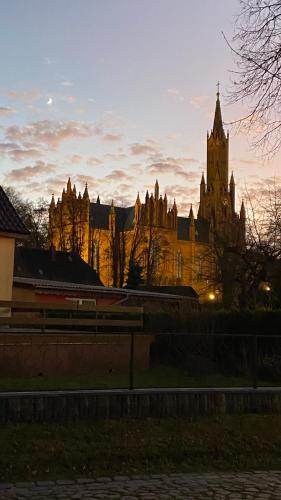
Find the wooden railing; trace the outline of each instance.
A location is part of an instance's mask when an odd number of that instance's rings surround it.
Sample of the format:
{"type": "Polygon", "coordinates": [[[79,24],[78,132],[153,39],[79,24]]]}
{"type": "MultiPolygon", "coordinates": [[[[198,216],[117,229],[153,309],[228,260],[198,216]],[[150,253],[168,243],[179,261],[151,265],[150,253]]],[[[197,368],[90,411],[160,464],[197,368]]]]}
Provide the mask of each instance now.
{"type": "Polygon", "coordinates": [[[11,310],[11,315],[0,317],[0,331],[4,328],[19,328],[23,329],[32,328],[43,332],[56,330],[63,331],[74,331],[75,334],[79,329],[85,332],[92,332],[105,331],[119,332],[123,330],[128,333],[134,330],[141,331],[143,328],[143,307],[133,307],[113,305],[102,305],[94,306],[90,304],[79,304],[79,302],[57,303],[47,303],[16,301],[0,301],[0,309],[11,310]]]}

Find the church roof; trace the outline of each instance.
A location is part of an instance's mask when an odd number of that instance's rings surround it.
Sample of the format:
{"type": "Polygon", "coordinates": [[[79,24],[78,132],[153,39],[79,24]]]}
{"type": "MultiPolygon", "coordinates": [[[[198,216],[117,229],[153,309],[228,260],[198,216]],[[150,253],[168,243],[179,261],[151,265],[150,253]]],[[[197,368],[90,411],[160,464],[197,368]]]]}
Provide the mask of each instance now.
{"type": "Polygon", "coordinates": [[[61,282],[66,282],[83,284],[99,286],[103,286],[96,272],[87,264],[82,259],[79,255],[60,251],[20,247],[15,248],[14,271],[14,276],[18,277],[36,279],[42,279],[61,282]]]}
{"type": "MultiPolygon", "coordinates": [[[[109,229],[109,216],[111,208],[111,205],[107,205],[96,203],[91,203],[90,207],[91,227],[97,229],[109,229]]],[[[120,231],[134,228],[134,207],[114,207],[117,222],[117,226],[120,231]]],[[[208,243],[209,233],[209,223],[204,219],[200,218],[194,220],[195,224],[195,237],[196,241],[201,242],[208,243]]],[[[189,241],[189,234],[190,218],[184,217],[177,217],[178,225],[178,239],[189,241]]]]}
{"type": "MultiPolygon", "coordinates": [[[[209,243],[209,225],[208,221],[202,218],[197,218],[199,219],[194,219],[195,227],[195,241],[205,243],[209,243]]],[[[184,217],[177,217],[178,225],[178,240],[186,240],[186,241],[190,240],[189,235],[190,222],[191,222],[190,218],[184,217]]]]}
{"type": "MultiPolygon", "coordinates": [[[[91,227],[98,229],[109,229],[109,216],[111,208],[111,205],[107,205],[98,203],[90,203],[90,213],[91,227]]],[[[119,230],[130,229],[133,227],[134,217],[134,207],[114,207],[117,222],[117,226],[119,230]]]]}
{"type": "Polygon", "coordinates": [[[17,235],[27,235],[30,233],[27,229],[4,191],[0,185],[0,233],[3,233],[17,235]]]}

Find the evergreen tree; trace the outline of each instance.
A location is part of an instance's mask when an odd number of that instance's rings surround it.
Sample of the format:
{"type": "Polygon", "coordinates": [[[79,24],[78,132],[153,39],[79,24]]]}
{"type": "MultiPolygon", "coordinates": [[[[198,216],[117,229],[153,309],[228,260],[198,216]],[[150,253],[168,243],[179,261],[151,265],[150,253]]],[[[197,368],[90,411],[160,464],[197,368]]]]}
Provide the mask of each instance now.
{"type": "Polygon", "coordinates": [[[133,260],[130,260],[129,264],[129,268],[127,277],[127,281],[126,288],[132,289],[136,289],[140,287],[142,285],[143,281],[142,273],[143,271],[141,266],[133,260]]]}

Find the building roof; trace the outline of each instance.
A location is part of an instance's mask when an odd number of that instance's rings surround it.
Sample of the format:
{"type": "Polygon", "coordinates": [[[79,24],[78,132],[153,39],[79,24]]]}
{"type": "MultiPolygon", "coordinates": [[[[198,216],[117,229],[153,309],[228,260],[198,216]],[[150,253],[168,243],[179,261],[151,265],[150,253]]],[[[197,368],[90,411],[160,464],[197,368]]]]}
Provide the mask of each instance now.
{"type": "MultiPolygon", "coordinates": [[[[113,295],[126,298],[133,297],[178,301],[185,301],[188,299],[198,302],[198,297],[196,293],[192,294],[182,293],[184,294],[177,293],[161,292],[145,290],[135,290],[124,288],[120,288],[108,287],[69,282],[56,281],[52,280],[21,277],[14,276],[13,281],[15,285],[28,285],[40,290],[51,290],[59,292],[86,292],[105,295],[113,295]]],[[[194,290],[190,287],[181,287],[184,288],[190,288],[194,290]]]]}
{"type": "MultiPolygon", "coordinates": [[[[92,202],[90,206],[91,227],[98,229],[109,229],[109,216],[112,205],[108,205],[92,202]]],[[[117,226],[120,231],[134,228],[134,207],[114,207],[116,215],[117,226]]],[[[195,220],[195,239],[199,242],[208,243],[209,239],[209,225],[207,220],[200,218],[195,220]]],[[[178,240],[190,240],[189,235],[190,218],[184,217],[177,217],[178,225],[178,240]]]]}
{"type": "Polygon", "coordinates": [[[192,286],[180,286],[164,285],[166,286],[160,285],[149,285],[151,286],[146,286],[142,287],[142,290],[147,291],[154,292],[160,294],[167,294],[171,296],[177,296],[193,298],[198,298],[199,295],[197,293],[192,286]]]}
{"type": "MultiPolygon", "coordinates": [[[[90,205],[90,211],[91,227],[98,229],[109,229],[109,216],[112,206],[99,203],[93,203],[93,201],[90,205]]],[[[134,207],[114,207],[116,215],[118,229],[121,231],[125,229],[130,229],[133,227],[134,215],[134,207]]]]}
{"type": "Polygon", "coordinates": [[[95,286],[103,286],[96,272],[76,254],[70,254],[66,252],[51,250],[47,250],[19,247],[15,250],[14,273],[15,277],[34,279],[46,280],[58,282],[65,282],[88,285],[95,286]]]}
{"type": "Polygon", "coordinates": [[[25,236],[29,234],[28,230],[17,213],[11,202],[1,186],[0,187],[0,233],[25,236]]]}
{"type": "MultiPolygon", "coordinates": [[[[195,242],[209,243],[209,225],[208,221],[202,218],[197,218],[199,219],[194,219],[195,227],[195,242]]],[[[178,240],[186,240],[186,241],[190,240],[189,234],[190,222],[190,218],[184,217],[177,217],[178,225],[178,240]]]]}

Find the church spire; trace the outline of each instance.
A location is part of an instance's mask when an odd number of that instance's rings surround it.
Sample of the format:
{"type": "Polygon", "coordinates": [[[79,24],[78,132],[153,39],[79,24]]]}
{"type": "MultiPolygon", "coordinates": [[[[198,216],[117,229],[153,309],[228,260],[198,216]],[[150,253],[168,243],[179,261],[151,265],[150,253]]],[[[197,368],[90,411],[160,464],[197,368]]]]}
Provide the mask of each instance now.
{"type": "Polygon", "coordinates": [[[220,138],[225,137],[223,126],[221,110],[220,101],[219,83],[218,81],[217,88],[217,92],[216,96],[217,96],[215,112],[213,127],[212,132],[213,135],[220,138]]]}

